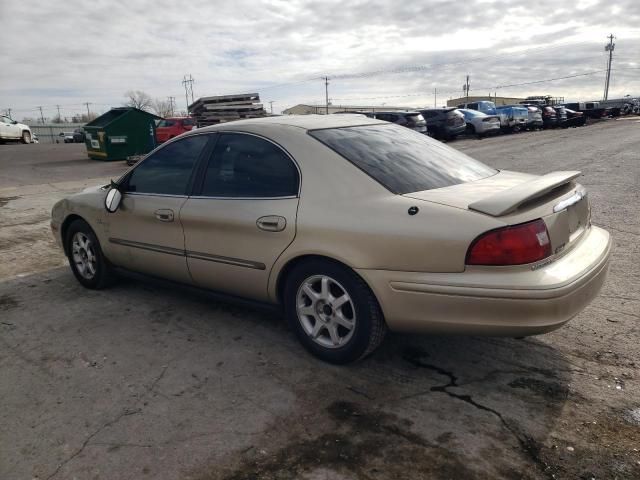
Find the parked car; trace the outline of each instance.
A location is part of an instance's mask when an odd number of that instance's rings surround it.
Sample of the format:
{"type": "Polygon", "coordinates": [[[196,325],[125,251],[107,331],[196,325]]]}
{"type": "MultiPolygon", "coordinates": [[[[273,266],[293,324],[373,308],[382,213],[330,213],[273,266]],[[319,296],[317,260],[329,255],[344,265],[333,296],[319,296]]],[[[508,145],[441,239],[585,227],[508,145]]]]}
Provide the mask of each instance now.
{"type": "Polygon", "coordinates": [[[518,106],[499,106],[495,109],[500,120],[501,128],[504,131],[510,132],[523,130],[526,128],[529,117],[529,112],[526,107],[518,106]]]}
{"type": "Polygon", "coordinates": [[[400,125],[422,133],[427,133],[427,125],[423,117],[420,112],[414,111],[405,112],[403,111],[382,111],[378,112],[363,112],[366,116],[400,125]]]}
{"type": "Polygon", "coordinates": [[[467,109],[459,109],[457,110],[463,114],[466,124],[466,132],[481,137],[494,133],[498,133],[500,130],[500,120],[498,116],[494,115],[493,116],[487,115],[479,111],[467,109]]]}
{"type": "MultiPolygon", "coordinates": [[[[60,140],[61,140],[65,143],[74,143],[74,132],[60,132],[59,134],[60,140]]],[[[58,143],[58,141],[55,142],[58,143]]]]}
{"type": "Polygon", "coordinates": [[[547,129],[550,128],[555,128],[557,125],[557,114],[553,107],[549,106],[541,106],[543,123],[543,128],[547,129]]]}
{"type": "Polygon", "coordinates": [[[191,130],[195,125],[195,120],[190,117],[170,117],[172,118],[161,119],[156,128],[156,142],[159,144],[191,130]]]}
{"type": "Polygon", "coordinates": [[[463,114],[454,107],[438,108],[420,110],[426,122],[429,134],[435,138],[446,140],[452,140],[466,131],[466,123],[463,114]]]}
{"type": "Polygon", "coordinates": [[[19,140],[23,143],[26,144],[32,143],[33,136],[30,127],[13,120],[7,116],[0,116],[0,143],[4,141],[19,140]]]}
{"type": "Polygon", "coordinates": [[[495,115],[497,114],[496,110],[496,106],[494,102],[490,101],[477,101],[479,102],[474,102],[458,105],[458,108],[463,109],[468,109],[475,110],[479,111],[488,115],[495,115]]]}
{"type": "Polygon", "coordinates": [[[555,110],[556,114],[556,118],[557,126],[561,127],[562,128],[566,128],[569,126],[567,123],[568,118],[566,110],[564,106],[557,105],[552,107],[555,110]]]}
{"type": "Polygon", "coordinates": [[[399,331],[522,336],[554,331],[582,310],[597,294],[605,279],[612,244],[608,232],[591,224],[589,202],[585,188],[575,182],[581,172],[556,172],[540,176],[493,169],[425,135],[391,123],[350,115],[305,115],[241,120],[202,128],[165,143],[111,184],[87,189],[54,204],[50,226],[80,284],[92,290],[105,287],[124,269],[279,306],[305,348],[326,361],[344,363],[364,357],[376,349],[388,329],[399,331]]]}
{"type": "Polygon", "coordinates": [[[536,130],[540,129],[544,127],[544,123],[542,115],[542,110],[539,106],[533,105],[521,105],[526,107],[528,111],[528,118],[526,128],[530,130],[536,130]]]}
{"type": "Polygon", "coordinates": [[[605,117],[609,115],[609,110],[601,105],[600,102],[576,102],[572,103],[565,103],[563,107],[583,113],[585,117],[596,119],[605,117]]]}
{"type": "Polygon", "coordinates": [[[609,115],[609,111],[606,107],[601,106],[599,102],[585,102],[585,107],[583,111],[584,115],[590,118],[597,119],[604,118],[609,115]]]}
{"type": "Polygon", "coordinates": [[[73,135],[73,139],[74,143],[85,143],[86,137],[84,131],[80,128],[78,128],[74,130],[73,135]]]}
{"type": "Polygon", "coordinates": [[[567,115],[566,125],[569,127],[574,127],[583,126],[586,124],[587,118],[583,112],[579,112],[565,107],[565,111],[567,115]]]}

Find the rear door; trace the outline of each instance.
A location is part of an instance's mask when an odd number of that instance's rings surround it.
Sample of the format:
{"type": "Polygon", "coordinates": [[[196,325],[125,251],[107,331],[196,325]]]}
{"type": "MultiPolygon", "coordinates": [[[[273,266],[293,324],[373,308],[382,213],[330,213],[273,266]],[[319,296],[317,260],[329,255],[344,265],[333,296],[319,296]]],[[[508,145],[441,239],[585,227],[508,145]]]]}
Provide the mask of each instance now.
{"type": "Polygon", "coordinates": [[[268,300],[267,288],[269,276],[274,263],[295,238],[300,176],[297,165],[283,149],[265,138],[245,133],[222,133],[203,171],[201,182],[181,210],[180,218],[184,228],[188,267],[194,281],[198,286],[258,300],[268,300]]]}
{"type": "Polygon", "coordinates": [[[114,213],[106,215],[108,239],[107,257],[116,265],[136,271],[185,283],[191,283],[185,256],[184,233],[179,214],[187,199],[187,192],[191,191],[195,167],[199,159],[204,153],[208,142],[213,140],[213,135],[200,134],[187,137],[167,144],[142,161],[127,177],[123,183],[124,192],[120,208],[114,213]]]}

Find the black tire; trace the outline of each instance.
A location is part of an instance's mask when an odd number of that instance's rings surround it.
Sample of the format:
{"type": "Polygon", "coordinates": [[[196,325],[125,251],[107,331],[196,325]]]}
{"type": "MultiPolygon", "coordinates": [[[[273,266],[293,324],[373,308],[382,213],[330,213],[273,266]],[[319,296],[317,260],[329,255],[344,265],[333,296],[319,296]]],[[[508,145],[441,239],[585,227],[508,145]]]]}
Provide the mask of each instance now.
{"type": "Polygon", "coordinates": [[[102,289],[107,287],[113,283],[115,275],[111,266],[105,257],[101,249],[100,244],[95,234],[89,225],[84,220],[78,219],[73,221],[67,230],[65,237],[65,248],[71,269],[74,275],[80,284],[89,289],[102,289]],[[95,257],[94,273],[89,277],[81,272],[79,265],[74,260],[74,238],[78,233],[83,235],[89,240],[90,244],[89,250],[95,257]]]}
{"type": "Polygon", "coordinates": [[[23,131],[22,135],[21,140],[23,144],[27,144],[31,143],[32,139],[31,134],[27,131],[23,131]]]}
{"type": "Polygon", "coordinates": [[[373,352],[383,341],[387,328],[381,309],[375,296],[366,283],[352,270],[336,262],[320,259],[312,259],[299,264],[290,272],[286,280],[283,300],[287,321],[305,348],[315,356],[327,362],[335,364],[345,364],[364,358],[373,352]],[[355,318],[353,333],[349,340],[342,346],[333,348],[324,347],[312,339],[304,329],[296,308],[298,292],[304,282],[311,277],[320,275],[327,276],[338,282],[351,299],[353,306],[355,318]]]}

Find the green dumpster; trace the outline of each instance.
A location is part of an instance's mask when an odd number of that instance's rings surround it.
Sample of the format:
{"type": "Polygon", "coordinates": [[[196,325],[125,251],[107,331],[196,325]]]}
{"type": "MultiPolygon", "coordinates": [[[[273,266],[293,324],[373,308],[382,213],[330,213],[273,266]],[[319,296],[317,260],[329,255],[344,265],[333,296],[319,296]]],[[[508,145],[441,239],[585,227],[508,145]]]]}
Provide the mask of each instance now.
{"type": "Polygon", "coordinates": [[[86,136],[85,141],[89,158],[100,160],[121,160],[131,156],[146,154],[156,146],[155,137],[156,121],[162,118],[134,107],[114,108],[95,119],[84,126],[86,136]]]}

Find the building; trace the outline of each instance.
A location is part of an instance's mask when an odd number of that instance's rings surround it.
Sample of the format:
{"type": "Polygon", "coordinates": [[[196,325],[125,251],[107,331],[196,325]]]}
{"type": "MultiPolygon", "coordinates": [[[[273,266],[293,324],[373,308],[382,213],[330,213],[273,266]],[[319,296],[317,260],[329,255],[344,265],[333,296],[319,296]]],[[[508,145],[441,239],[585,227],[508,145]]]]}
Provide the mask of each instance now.
{"type": "Polygon", "coordinates": [[[507,97],[503,97],[495,96],[487,95],[489,96],[473,96],[456,98],[447,100],[447,107],[455,107],[461,104],[482,101],[490,101],[495,102],[496,106],[501,105],[508,105],[517,104],[521,102],[525,101],[525,98],[507,97]]]}
{"type": "MultiPolygon", "coordinates": [[[[402,106],[403,107],[385,105],[381,106],[365,106],[343,105],[334,105],[330,104],[328,108],[328,113],[330,114],[344,112],[364,112],[387,111],[391,110],[408,111],[414,110],[413,108],[402,106]]],[[[298,115],[317,114],[327,114],[327,107],[324,105],[313,105],[299,104],[281,111],[285,115],[290,115],[294,114],[298,115]]]]}

